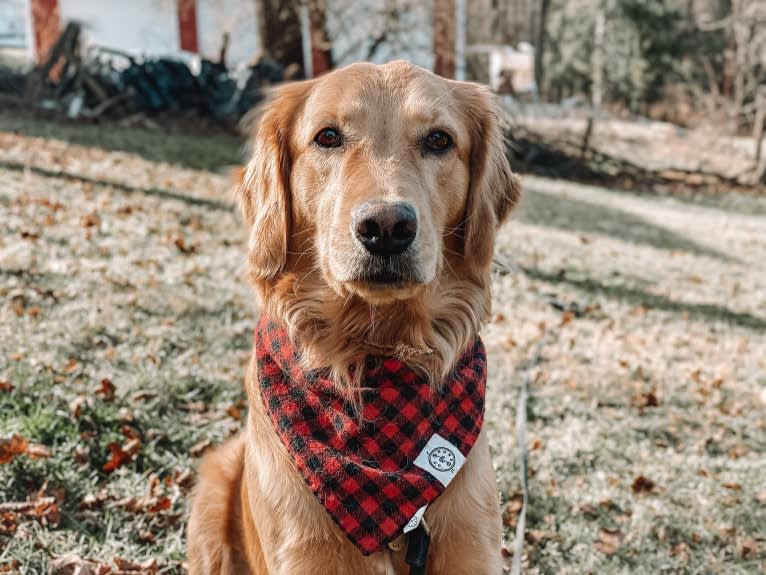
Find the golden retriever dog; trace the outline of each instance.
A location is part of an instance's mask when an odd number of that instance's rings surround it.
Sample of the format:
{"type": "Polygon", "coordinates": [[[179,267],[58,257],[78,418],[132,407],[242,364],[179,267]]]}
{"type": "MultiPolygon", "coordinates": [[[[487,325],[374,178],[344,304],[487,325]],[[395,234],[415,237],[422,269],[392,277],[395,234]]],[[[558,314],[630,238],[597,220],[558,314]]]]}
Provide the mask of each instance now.
{"type": "MultiPolygon", "coordinates": [[[[261,111],[250,160],[237,191],[249,235],[248,272],[260,298],[261,312],[283,331],[283,340],[301,351],[287,371],[308,374],[320,369],[350,414],[343,425],[364,427],[372,419],[365,405],[365,370],[370,358],[394,358],[396,368],[416,375],[448,403],[458,364],[469,352],[491,310],[490,269],[496,232],[519,198],[519,187],[507,161],[496,105],[489,91],[477,84],[447,80],[403,61],[383,65],[355,64],[312,80],[281,86],[261,111]]],[[[290,422],[280,427],[269,412],[262,354],[254,352],[246,378],[249,414],[245,431],[203,459],[188,528],[188,559],[191,574],[316,575],[403,575],[410,572],[405,558],[409,536],[397,530],[405,520],[384,527],[398,532],[366,547],[341,528],[342,520],[328,512],[332,504],[288,450],[283,435],[295,432],[290,422]]],[[[497,575],[501,573],[501,523],[497,488],[485,431],[477,432],[460,468],[441,493],[417,510],[431,535],[426,570],[429,575],[497,575]]],[[[363,504],[375,506],[379,494],[372,488],[363,504]]],[[[271,370],[282,384],[292,376],[271,370]]],[[[401,510],[388,505],[388,511],[400,520],[401,510]]],[[[455,461],[439,460],[445,470],[455,461]]],[[[411,444],[405,432],[397,441],[411,444]]],[[[446,452],[430,449],[429,458],[446,452]]]]}

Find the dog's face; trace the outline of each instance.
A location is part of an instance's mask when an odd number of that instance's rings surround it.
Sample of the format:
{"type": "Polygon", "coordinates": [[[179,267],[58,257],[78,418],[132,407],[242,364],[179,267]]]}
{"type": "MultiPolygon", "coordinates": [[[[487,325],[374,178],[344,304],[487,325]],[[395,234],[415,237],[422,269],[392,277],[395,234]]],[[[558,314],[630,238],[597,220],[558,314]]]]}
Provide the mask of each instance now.
{"type": "Polygon", "coordinates": [[[399,62],[381,66],[359,64],[338,70],[319,79],[283,87],[263,113],[257,132],[253,157],[240,190],[246,219],[252,225],[250,265],[256,279],[275,279],[281,272],[320,273],[327,285],[340,296],[356,295],[373,304],[411,298],[445,272],[481,275],[489,267],[495,230],[517,199],[518,189],[508,166],[492,101],[484,90],[473,84],[448,81],[408,64],[399,62]]]}

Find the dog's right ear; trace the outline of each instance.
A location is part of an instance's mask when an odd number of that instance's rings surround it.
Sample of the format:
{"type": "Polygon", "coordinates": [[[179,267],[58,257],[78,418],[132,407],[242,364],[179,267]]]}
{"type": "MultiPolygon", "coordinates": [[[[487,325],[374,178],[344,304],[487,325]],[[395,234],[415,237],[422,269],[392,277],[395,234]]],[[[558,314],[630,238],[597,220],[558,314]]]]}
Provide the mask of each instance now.
{"type": "MultiPolygon", "coordinates": [[[[275,278],[283,269],[286,262],[291,222],[291,202],[290,177],[292,160],[290,146],[290,138],[296,118],[313,82],[307,81],[285,85],[275,90],[272,98],[255,112],[257,126],[252,146],[252,157],[236,190],[245,221],[249,228],[249,253],[248,260],[251,278],[258,280],[275,278]]],[[[253,123],[251,118],[244,122],[253,123]]]]}

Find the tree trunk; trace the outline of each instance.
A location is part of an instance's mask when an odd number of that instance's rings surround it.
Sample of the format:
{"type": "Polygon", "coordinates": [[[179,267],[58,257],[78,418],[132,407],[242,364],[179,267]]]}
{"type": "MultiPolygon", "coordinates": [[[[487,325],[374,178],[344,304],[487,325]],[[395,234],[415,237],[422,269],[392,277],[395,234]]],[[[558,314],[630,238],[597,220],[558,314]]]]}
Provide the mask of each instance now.
{"type": "Polygon", "coordinates": [[[310,0],[309,5],[309,11],[311,35],[311,42],[312,64],[313,76],[318,76],[332,69],[332,60],[331,43],[326,31],[326,0],[310,0]]]}
{"type": "Polygon", "coordinates": [[[435,73],[447,78],[455,78],[455,0],[433,0],[433,34],[434,68],[435,73]]]}
{"type": "Polygon", "coordinates": [[[297,2],[286,2],[282,0],[256,0],[260,33],[264,53],[285,66],[292,64],[297,64],[305,71],[305,64],[303,60],[301,26],[297,2]]]}
{"type": "Polygon", "coordinates": [[[545,78],[544,73],[544,57],[546,33],[546,27],[547,17],[550,5],[550,0],[541,0],[537,29],[536,30],[535,55],[534,69],[535,77],[538,93],[542,99],[545,95],[544,82],[545,78]]]}

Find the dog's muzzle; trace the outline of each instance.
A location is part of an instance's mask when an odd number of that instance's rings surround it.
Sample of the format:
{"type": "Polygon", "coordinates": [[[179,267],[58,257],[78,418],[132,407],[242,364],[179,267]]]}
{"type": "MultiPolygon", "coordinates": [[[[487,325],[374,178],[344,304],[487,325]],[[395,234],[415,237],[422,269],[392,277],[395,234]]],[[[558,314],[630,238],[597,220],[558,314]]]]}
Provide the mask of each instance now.
{"type": "Polygon", "coordinates": [[[418,226],[416,210],[409,203],[403,202],[368,201],[356,207],[352,213],[351,231],[355,239],[364,249],[364,254],[358,280],[371,283],[388,284],[417,281],[417,274],[413,264],[413,251],[412,246],[416,238],[418,226]]]}

